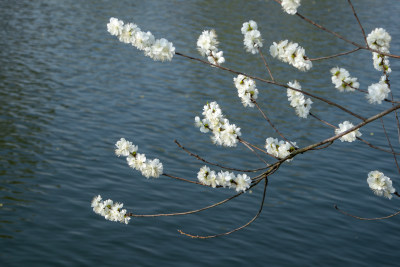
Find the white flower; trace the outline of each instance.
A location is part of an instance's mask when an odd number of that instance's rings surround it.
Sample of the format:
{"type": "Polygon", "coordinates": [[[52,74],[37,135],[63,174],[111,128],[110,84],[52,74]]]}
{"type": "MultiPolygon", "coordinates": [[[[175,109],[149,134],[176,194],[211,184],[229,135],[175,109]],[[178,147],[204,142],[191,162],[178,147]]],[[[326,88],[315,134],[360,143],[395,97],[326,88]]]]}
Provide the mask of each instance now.
{"type": "Polygon", "coordinates": [[[278,58],[281,61],[289,64],[302,71],[307,71],[312,68],[312,63],[305,54],[305,49],[300,46],[296,43],[289,42],[288,40],[283,40],[278,43],[274,42],[273,43],[270,48],[270,53],[274,58],[278,58]]]}
{"type": "MultiPolygon", "coordinates": [[[[358,129],[356,130],[351,132],[339,138],[342,142],[346,141],[348,142],[352,142],[356,140],[356,138],[361,136],[362,135],[359,131],[358,129]]],[[[348,130],[353,127],[354,127],[354,125],[348,121],[344,121],[344,122],[339,124],[339,128],[337,129],[335,129],[335,134],[337,135],[342,133],[348,130]]]]}
{"type": "Polygon", "coordinates": [[[243,27],[242,25],[241,31],[244,36],[244,41],[245,50],[250,53],[254,54],[258,53],[258,48],[262,47],[263,46],[262,41],[261,34],[258,30],[258,27],[256,22],[252,20],[248,22],[243,23],[243,27]]]}
{"type": "Polygon", "coordinates": [[[155,159],[151,160],[146,160],[146,161],[141,169],[142,173],[142,175],[146,177],[147,178],[153,177],[154,178],[158,178],[163,172],[163,166],[159,159],[155,159]]]}
{"type": "Polygon", "coordinates": [[[283,8],[283,10],[287,13],[291,15],[293,15],[297,13],[297,8],[301,5],[300,1],[302,0],[283,0],[281,4],[283,8]]]}
{"type": "Polygon", "coordinates": [[[251,179],[248,175],[244,174],[239,174],[235,179],[236,187],[236,191],[238,192],[242,191],[244,192],[249,188],[251,183],[251,179]]]}
{"type": "MultiPolygon", "coordinates": [[[[288,100],[290,101],[290,105],[295,108],[295,111],[298,116],[302,118],[307,118],[307,117],[310,112],[312,102],[313,103],[310,98],[306,99],[305,98],[303,94],[303,93],[288,88],[287,91],[288,100]]],[[[296,81],[292,82],[289,82],[288,85],[290,87],[301,90],[301,85],[296,81]]]]}
{"type": "MultiPolygon", "coordinates": [[[[270,137],[266,139],[266,144],[265,148],[267,149],[267,153],[277,158],[282,159],[286,157],[297,148],[296,142],[292,142],[290,143],[286,141],[277,141],[279,140],[274,138],[270,137]]],[[[293,159],[287,159],[288,162],[292,160],[293,159]]]]}
{"type": "Polygon", "coordinates": [[[225,172],[221,171],[217,174],[217,184],[224,187],[232,187],[232,182],[235,178],[235,177],[234,173],[226,171],[225,172]]]}
{"type": "Polygon", "coordinates": [[[173,56],[175,53],[175,48],[172,43],[167,40],[163,38],[156,40],[150,31],[146,32],[140,30],[140,29],[136,24],[132,23],[125,24],[121,21],[115,18],[111,18],[109,23],[107,24],[107,28],[110,34],[117,36],[120,41],[125,43],[129,43],[138,49],[144,52],[145,55],[150,57],[156,61],[171,61],[173,56]]]}
{"type": "Polygon", "coordinates": [[[223,51],[218,51],[218,46],[219,42],[217,40],[217,35],[214,29],[209,31],[206,30],[202,32],[202,33],[199,37],[197,43],[197,48],[200,53],[203,57],[207,57],[208,61],[212,64],[219,65],[225,62],[225,58],[223,56],[223,51]]]}
{"type": "Polygon", "coordinates": [[[392,186],[392,182],[390,178],[386,176],[381,172],[380,172],[376,170],[374,171],[369,172],[367,180],[369,186],[374,193],[379,196],[384,196],[390,199],[392,198],[392,193],[395,193],[396,189],[392,186]]]}
{"type": "Polygon", "coordinates": [[[99,196],[94,197],[91,203],[91,207],[92,207],[94,212],[106,218],[107,220],[119,222],[123,223],[128,224],[130,220],[130,217],[126,215],[127,211],[124,209],[122,209],[123,205],[122,203],[115,203],[111,200],[109,199],[105,201],[102,201],[101,195],[97,195],[99,196]]]}
{"type": "Polygon", "coordinates": [[[368,95],[366,96],[370,104],[371,103],[375,103],[381,104],[384,99],[387,98],[390,91],[390,90],[387,83],[384,80],[380,79],[382,80],[378,83],[373,84],[368,87],[368,95]]]}
{"type": "Polygon", "coordinates": [[[378,53],[373,52],[372,55],[374,68],[379,71],[383,71],[387,73],[391,73],[391,71],[389,59],[387,56],[382,55],[378,53]]]}
{"type": "Polygon", "coordinates": [[[167,61],[165,60],[171,61],[173,56],[175,53],[175,48],[172,43],[167,40],[163,38],[162,39],[156,40],[152,46],[148,49],[146,49],[146,55],[156,61],[167,61]]]}
{"type": "Polygon", "coordinates": [[[230,124],[228,119],[225,118],[217,102],[212,102],[205,105],[203,109],[203,114],[205,118],[201,120],[197,115],[195,118],[195,125],[200,128],[200,131],[205,133],[209,130],[212,131],[213,135],[211,138],[213,142],[218,145],[226,146],[231,147],[236,146],[238,141],[238,137],[241,136],[240,128],[233,124],[230,124]]]}
{"type": "Polygon", "coordinates": [[[383,28],[375,28],[369,35],[368,33],[367,40],[368,44],[371,48],[387,53],[389,52],[391,37],[383,28]]]}
{"type": "Polygon", "coordinates": [[[335,67],[330,70],[330,71],[332,75],[332,82],[335,86],[340,92],[347,91],[354,91],[359,88],[359,83],[357,82],[357,78],[352,78],[347,70],[343,68],[335,67]]]}
{"type": "Polygon", "coordinates": [[[138,147],[137,146],[132,144],[133,143],[126,140],[123,138],[122,138],[114,145],[116,146],[115,153],[118,156],[127,156],[137,151],[138,149],[138,147]]]}
{"type": "Polygon", "coordinates": [[[121,21],[116,18],[112,18],[114,17],[110,18],[110,22],[107,24],[107,28],[108,32],[112,35],[118,36],[122,33],[123,27],[123,21],[121,21]]]}
{"type": "Polygon", "coordinates": [[[137,25],[132,23],[129,23],[124,25],[122,31],[119,36],[119,40],[122,42],[127,43],[133,43],[135,40],[135,36],[136,32],[140,31],[140,29],[137,25]]]}
{"type": "Polygon", "coordinates": [[[233,79],[234,81],[235,86],[238,90],[238,95],[241,99],[242,102],[244,106],[254,107],[255,106],[253,102],[253,100],[257,99],[258,95],[258,88],[257,90],[255,81],[243,75],[239,74],[236,78],[233,79]]]}
{"type": "Polygon", "coordinates": [[[215,31],[216,30],[206,30],[202,32],[197,41],[197,46],[198,50],[203,57],[209,55],[210,51],[218,51],[217,47],[219,43],[217,40],[217,35],[215,31]]]}

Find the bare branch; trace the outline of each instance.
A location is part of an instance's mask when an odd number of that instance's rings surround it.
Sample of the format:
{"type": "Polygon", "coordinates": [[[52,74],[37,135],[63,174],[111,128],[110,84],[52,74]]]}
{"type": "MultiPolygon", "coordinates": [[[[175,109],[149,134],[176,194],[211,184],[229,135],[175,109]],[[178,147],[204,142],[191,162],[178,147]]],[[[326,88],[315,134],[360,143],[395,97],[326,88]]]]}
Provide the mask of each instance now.
{"type": "Polygon", "coordinates": [[[375,220],[381,220],[390,218],[396,216],[400,214],[400,211],[394,213],[390,215],[384,217],[370,218],[365,218],[353,215],[349,213],[345,212],[338,208],[339,207],[335,204],[334,206],[336,210],[337,210],[341,213],[347,216],[348,216],[361,220],[366,220],[370,221],[375,220]]]}

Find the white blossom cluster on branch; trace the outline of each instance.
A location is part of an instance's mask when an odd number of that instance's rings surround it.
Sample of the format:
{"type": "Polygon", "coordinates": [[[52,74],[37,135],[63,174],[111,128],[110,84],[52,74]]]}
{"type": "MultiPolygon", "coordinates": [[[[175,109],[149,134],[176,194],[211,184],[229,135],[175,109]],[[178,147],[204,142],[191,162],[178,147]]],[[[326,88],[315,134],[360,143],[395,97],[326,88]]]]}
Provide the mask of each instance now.
{"type": "Polygon", "coordinates": [[[243,40],[244,46],[246,51],[251,53],[254,54],[258,53],[258,48],[261,48],[263,45],[260,30],[259,32],[257,24],[255,21],[251,20],[250,21],[243,23],[241,30],[241,31],[244,36],[244,42],[243,40]]]}
{"type": "MultiPolygon", "coordinates": [[[[391,36],[387,33],[385,29],[381,28],[375,28],[367,37],[367,42],[370,48],[372,48],[384,53],[389,53],[390,44],[391,40],[391,36]]],[[[373,64],[375,69],[379,71],[383,71],[387,73],[390,73],[391,71],[390,67],[389,58],[379,53],[373,52],[373,64]]]]}
{"type": "Polygon", "coordinates": [[[120,41],[126,43],[131,44],[138,49],[144,52],[145,56],[149,57],[156,61],[171,61],[173,56],[175,53],[175,48],[172,43],[167,40],[163,38],[156,40],[150,31],[146,32],[142,31],[137,25],[133,23],[129,23],[125,24],[122,20],[118,20],[117,18],[110,18],[110,21],[107,25],[108,32],[112,35],[118,37],[120,41]]]}
{"type": "Polygon", "coordinates": [[[115,147],[116,145],[115,153],[118,157],[121,156],[126,156],[127,164],[132,168],[141,172],[144,177],[148,178],[152,177],[157,179],[163,172],[163,166],[159,159],[155,159],[151,160],[146,158],[145,154],[141,154],[137,153],[138,146],[134,145],[130,142],[122,138],[116,142],[115,147]]]}
{"type": "Polygon", "coordinates": [[[205,165],[201,167],[197,175],[198,179],[202,184],[210,186],[214,188],[218,186],[233,188],[238,192],[244,192],[250,187],[251,183],[251,179],[248,175],[244,174],[239,174],[236,176],[233,172],[225,171],[221,171],[217,173],[205,165]]]}
{"type": "Polygon", "coordinates": [[[376,170],[374,171],[369,172],[367,180],[369,186],[374,193],[379,196],[383,196],[388,198],[390,199],[392,198],[392,194],[396,192],[395,188],[392,186],[392,182],[390,178],[384,175],[382,172],[376,170]]]}
{"type": "Polygon", "coordinates": [[[297,9],[301,4],[301,0],[282,0],[282,3],[281,3],[283,10],[287,13],[291,15],[295,15],[297,13],[297,9]]]}
{"type": "MultiPolygon", "coordinates": [[[[266,139],[266,144],[265,148],[267,149],[267,153],[279,159],[283,159],[291,154],[291,152],[295,151],[297,147],[296,142],[290,142],[281,140],[281,141],[275,138],[270,137],[266,139]]],[[[293,159],[287,159],[288,162],[292,160],[293,159]]]]}
{"type": "Polygon", "coordinates": [[[369,102],[375,104],[381,104],[384,99],[387,98],[390,92],[390,89],[386,81],[386,76],[382,76],[379,82],[371,85],[368,88],[368,95],[366,96],[369,102]]]}
{"type": "Polygon", "coordinates": [[[341,92],[347,91],[349,92],[359,88],[359,83],[356,78],[352,77],[351,78],[349,72],[345,69],[343,68],[335,67],[330,70],[330,71],[332,75],[331,79],[333,84],[334,84],[336,89],[337,89],[341,92]]]}
{"type": "Polygon", "coordinates": [[[257,87],[256,89],[256,84],[254,80],[241,74],[240,74],[232,80],[234,80],[235,87],[236,87],[238,91],[238,95],[242,102],[242,103],[245,107],[250,106],[248,107],[253,107],[255,106],[253,102],[253,101],[257,99],[259,93],[257,87]]]}
{"type": "Polygon", "coordinates": [[[218,51],[218,44],[219,44],[215,30],[206,30],[202,32],[197,41],[197,48],[200,53],[203,57],[207,57],[208,61],[213,64],[218,65],[219,65],[225,62],[225,58],[223,56],[223,51],[218,51]]]}
{"type": "MultiPolygon", "coordinates": [[[[344,142],[344,141],[348,142],[352,142],[356,140],[356,138],[361,136],[362,135],[359,131],[358,129],[357,129],[339,138],[340,141],[344,142]]],[[[348,121],[344,121],[344,122],[339,124],[339,128],[335,129],[335,134],[338,135],[354,127],[354,125],[348,121]]]]}
{"type": "MultiPolygon", "coordinates": [[[[302,118],[307,118],[307,117],[310,112],[312,102],[313,103],[310,98],[306,99],[303,93],[288,88],[287,91],[288,100],[290,101],[290,105],[294,108],[297,115],[302,118]]],[[[296,81],[292,82],[288,82],[288,86],[296,89],[301,90],[301,85],[296,81]]]]}
{"type": "Polygon", "coordinates": [[[200,119],[197,115],[195,118],[195,125],[200,128],[200,131],[204,133],[211,131],[213,135],[211,138],[214,144],[230,147],[235,147],[238,141],[238,137],[241,136],[240,128],[234,124],[230,124],[228,119],[226,119],[221,110],[217,102],[212,102],[206,104],[203,109],[203,113],[204,118],[200,119]]]}
{"type": "Polygon", "coordinates": [[[127,213],[126,209],[121,209],[123,208],[123,204],[122,203],[114,202],[110,199],[103,201],[102,202],[102,198],[99,194],[98,196],[94,197],[91,203],[91,207],[92,207],[94,212],[104,217],[108,220],[128,224],[131,218],[125,214],[127,213]]]}
{"type": "Polygon", "coordinates": [[[305,54],[304,48],[300,46],[296,43],[290,42],[288,40],[284,40],[277,43],[275,41],[270,47],[270,52],[271,56],[278,59],[283,62],[287,63],[302,71],[307,71],[312,68],[312,63],[305,54]]]}

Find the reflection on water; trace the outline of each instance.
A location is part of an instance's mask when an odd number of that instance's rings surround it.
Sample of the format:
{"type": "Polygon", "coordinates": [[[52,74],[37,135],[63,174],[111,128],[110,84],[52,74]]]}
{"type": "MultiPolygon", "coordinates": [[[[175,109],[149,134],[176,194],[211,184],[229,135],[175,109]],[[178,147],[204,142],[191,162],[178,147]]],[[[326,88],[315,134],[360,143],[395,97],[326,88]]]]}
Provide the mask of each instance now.
{"type": "MultiPolygon", "coordinates": [[[[210,160],[241,168],[260,168],[251,153],[241,149],[222,149],[211,145],[208,138],[193,127],[193,120],[207,101],[217,100],[229,120],[242,127],[242,136],[262,146],[267,135],[277,137],[272,129],[256,119],[257,111],[243,108],[235,92],[231,75],[177,57],[170,63],[154,63],[130,46],[120,43],[106,32],[106,24],[110,17],[136,22],[139,26],[173,42],[179,52],[197,56],[195,42],[202,30],[216,28],[228,67],[265,77],[263,62],[243,51],[241,24],[252,18],[259,23],[267,51],[270,43],[286,38],[301,43],[310,57],[318,57],[349,50],[345,44],[287,15],[272,1],[119,1],[27,0],[0,2],[0,208],[0,257],[7,265],[68,266],[118,265],[133,261],[139,266],[165,265],[172,262],[177,266],[214,264],[218,266],[263,265],[284,266],[383,265],[395,262],[397,256],[395,233],[399,231],[398,218],[378,223],[363,224],[340,215],[332,207],[335,202],[361,214],[384,215],[394,210],[397,202],[374,197],[365,184],[366,165],[392,172],[393,163],[376,151],[369,151],[367,147],[337,143],[323,152],[308,153],[281,168],[270,181],[264,213],[250,228],[225,238],[199,242],[177,235],[177,228],[200,234],[210,234],[231,229],[243,223],[257,212],[261,191],[260,187],[224,206],[197,215],[179,218],[136,219],[128,226],[110,223],[93,214],[89,206],[92,197],[98,194],[124,203],[128,210],[140,213],[175,212],[201,207],[230,196],[231,191],[216,191],[199,188],[166,179],[146,180],[128,168],[124,161],[115,157],[113,151],[114,142],[122,137],[132,140],[150,157],[160,158],[168,172],[187,177],[194,177],[201,164],[175,147],[174,138],[210,160]]],[[[364,114],[375,112],[365,105],[365,99],[353,95],[347,99],[336,93],[330,83],[329,70],[333,65],[345,64],[365,87],[380,77],[372,68],[370,54],[359,53],[344,61],[320,62],[308,73],[298,72],[270,58],[275,77],[282,82],[297,79],[314,93],[331,98],[364,114]]],[[[290,108],[282,105],[287,102],[286,93],[275,87],[257,83],[260,92],[259,102],[280,129],[302,146],[332,135],[332,131],[311,120],[298,120],[290,108]]],[[[303,1],[303,13],[342,33],[351,33],[355,40],[362,42],[358,27],[345,1],[332,7],[332,1],[303,1]]],[[[376,27],[387,27],[394,40],[400,40],[396,27],[398,18],[392,18],[388,24],[378,1],[355,1],[360,17],[368,32],[376,27]]],[[[343,121],[344,114],[324,104],[314,103],[313,108],[321,117],[334,123],[343,121]]],[[[395,0],[389,1],[394,15],[399,12],[400,6],[395,0]]],[[[400,54],[398,45],[393,45],[393,53],[400,54]]],[[[398,80],[399,75],[393,70],[392,81],[398,80]]],[[[393,62],[392,69],[399,70],[399,63],[393,62]]]]}

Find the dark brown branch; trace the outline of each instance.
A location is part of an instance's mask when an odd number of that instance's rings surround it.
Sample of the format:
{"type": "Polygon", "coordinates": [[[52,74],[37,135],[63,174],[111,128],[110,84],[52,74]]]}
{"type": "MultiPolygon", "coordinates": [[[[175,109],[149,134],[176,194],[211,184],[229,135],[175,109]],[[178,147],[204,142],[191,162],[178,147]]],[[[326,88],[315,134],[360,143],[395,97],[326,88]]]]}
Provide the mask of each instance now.
{"type": "Polygon", "coordinates": [[[265,199],[267,186],[268,184],[268,179],[266,176],[265,181],[264,189],[263,194],[263,195],[260,207],[258,213],[249,221],[245,224],[233,230],[227,232],[214,235],[205,236],[197,235],[193,235],[186,233],[181,230],[178,229],[178,232],[183,235],[185,235],[192,238],[205,239],[213,238],[221,236],[228,235],[235,232],[240,230],[243,229],[248,226],[258,218],[262,211],[265,199]]]}
{"type": "Polygon", "coordinates": [[[348,216],[361,220],[369,220],[367,221],[376,220],[381,220],[390,218],[396,216],[400,214],[400,211],[397,212],[390,215],[384,217],[370,218],[365,218],[353,215],[349,213],[345,212],[340,209],[339,209],[337,205],[334,205],[335,209],[339,211],[341,213],[347,216],[348,216]]]}

